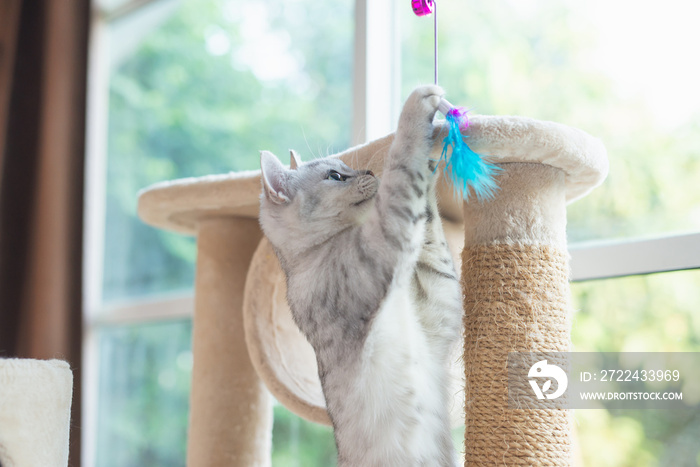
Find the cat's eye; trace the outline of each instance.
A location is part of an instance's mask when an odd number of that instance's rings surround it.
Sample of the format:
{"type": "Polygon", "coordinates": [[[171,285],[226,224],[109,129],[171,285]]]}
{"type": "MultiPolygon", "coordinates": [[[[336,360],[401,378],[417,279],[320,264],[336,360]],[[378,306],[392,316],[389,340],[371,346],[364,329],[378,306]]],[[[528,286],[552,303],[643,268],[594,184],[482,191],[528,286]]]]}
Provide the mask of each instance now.
{"type": "Polygon", "coordinates": [[[330,180],[341,181],[345,181],[347,178],[347,176],[343,175],[338,172],[334,170],[331,170],[328,175],[327,179],[330,180]]]}

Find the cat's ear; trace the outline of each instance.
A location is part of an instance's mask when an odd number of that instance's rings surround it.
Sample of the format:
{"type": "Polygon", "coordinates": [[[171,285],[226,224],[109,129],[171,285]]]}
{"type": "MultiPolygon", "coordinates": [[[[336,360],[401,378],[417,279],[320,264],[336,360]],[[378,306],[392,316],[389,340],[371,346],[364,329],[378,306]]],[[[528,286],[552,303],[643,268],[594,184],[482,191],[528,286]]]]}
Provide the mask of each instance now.
{"type": "Polygon", "coordinates": [[[301,164],[301,160],[297,152],[292,149],[290,149],[290,169],[293,170],[297,170],[297,169],[301,164]]]}
{"type": "Polygon", "coordinates": [[[261,151],[261,168],[263,185],[265,196],[271,201],[276,204],[287,204],[290,200],[288,195],[287,182],[287,172],[285,168],[275,155],[268,151],[261,151]]]}

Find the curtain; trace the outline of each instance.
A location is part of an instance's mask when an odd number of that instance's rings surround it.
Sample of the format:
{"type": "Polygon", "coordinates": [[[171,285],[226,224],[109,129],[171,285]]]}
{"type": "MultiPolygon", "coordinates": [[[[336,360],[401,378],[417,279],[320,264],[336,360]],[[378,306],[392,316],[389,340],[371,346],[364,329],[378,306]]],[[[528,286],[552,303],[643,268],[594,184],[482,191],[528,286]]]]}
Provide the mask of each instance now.
{"type": "Polygon", "coordinates": [[[83,181],[88,40],[90,17],[90,0],[0,0],[0,156],[0,357],[12,357],[46,359],[59,358],[69,361],[74,374],[74,394],[72,408],[70,466],[80,466],[80,409],[82,317],[81,292],[83,181]]]}

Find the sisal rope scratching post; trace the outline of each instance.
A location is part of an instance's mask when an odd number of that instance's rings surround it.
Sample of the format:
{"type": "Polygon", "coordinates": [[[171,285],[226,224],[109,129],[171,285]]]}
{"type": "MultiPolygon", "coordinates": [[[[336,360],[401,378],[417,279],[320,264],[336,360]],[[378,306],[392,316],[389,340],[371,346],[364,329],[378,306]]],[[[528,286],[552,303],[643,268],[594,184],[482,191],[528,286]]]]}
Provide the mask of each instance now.
{"type": "Polygon", "coordinates": [[[571,435],[567,410],[517,410],[508,408],[508,373],[506,365],[509,352],[552,351],[566,352],[570,350],[570,315],[568,277],[568,257],[565,246],[565,213],[564,172],[546,165],[513,163],[501,165],[505,170],[500,179],[501,191],[494,201],[482,204],[474,203],[465,204],[464,216],[472,222],[465,223],[465,245],[462,259],[462,280],[464,292],[465,427],[465,465],[539,465],[566,466],[571,464],[571,435]]]}
{"type": "Polygon", "coordinates": [[[509,409],[507,360],[509,352],[565,352],[570,350],[570,333],[571,319],[568,260],[566,241],[566,204],[581,198],[602,182],[607,174],[608,166],[605,148],[599,140],[579,130],[559,124],[518,117],[485,117],[475,120],[468,130],[470,145],[478,153],[490,156],[503,170],[498,179],[500,189],[494,200],[484,203],[472,202],[463,204],[464,231],[465,235],[461,276],[464,298],[465,430],[465,466],[489,465],[572,466],[572,436],[569,412],[563,409],[539,410],[509,409]]]}

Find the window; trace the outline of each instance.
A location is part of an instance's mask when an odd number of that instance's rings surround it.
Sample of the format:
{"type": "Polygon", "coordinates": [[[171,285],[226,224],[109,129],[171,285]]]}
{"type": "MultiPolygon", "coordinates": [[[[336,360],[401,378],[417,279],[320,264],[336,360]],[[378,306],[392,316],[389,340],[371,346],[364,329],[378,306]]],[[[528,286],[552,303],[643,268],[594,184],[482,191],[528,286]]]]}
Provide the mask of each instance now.
{"type": "MultiPolygon", "coordinates": [[[[114,466],[137,465],[184,465],[191,365],[191,298],[196,250],[194,239],[168,233],[142,224],[136,213],[138,190],[158,181],[257,168],[260,149],[269,149],[284,158],[292,146],[305,158],[319,157],[351,145],[352,88],[353,4],[349,0],[327,3],[305,1],[159,0],[147,1],[99,0],[94,6],[98,13],[93,26],[90,149],[88,164],[86,311],[88,326],[86,357],[88,365],[85,455],[87,465],[114,466]]],[[[294,418],[280,406],[275,408],[275,458],[284,459],[299,458],[302,465],[325,465],[334,457],[332,432],[294,418]],[[324,435],[324,448],[306,454],[299,440],[324,435]]]]}
{"type": "MultiPolygon", "coordinates": [[[[572,259],[572,292],[575,312],[572,339],[576,351],[700,351],[699,303],[700,273],[683,269],[700,268],[700,192],[696,183],[700,170],[700,93],[695,89],[700,77],[700,67],[690,59],[700,34],[692,22],[700,11],[696,5],[674,0],[663,9],[622,0],[593,2],[500,0],[487,2],[438,2],[440,30],[440,81],[452,102],[470,106],[476,113],[518,115],[559,122],[585,130],[603,140],[609,153],[610,173],[605,183],[583,199],[568,207],[568,233],[572,259]]],[[[576,412],[577,429],[586,466],[693,465],[700,457],[700,448],[687,440],[697,439],[700,411],[681,413],[666,411],[624,411],[592,410],[576,412]]],[[[402,94],[404,98],[417,83],[432,80],[432,21],[414,17],[411,11],[402,11],[402,94]]]]}
{"type": "MultiPolygon", "coordinates": [[[[95,0],[88,147],[85,302],[87,319],[84,442],[86,465],[184,465],[188,408],[194,240],[145,226],[135,215],[138,190],[162,180],[257,168],[258,149],[269,149],[284,158],[290,146],[306,158],[326,155],[393,130],[401,103],[416,84],[433,81],[432,19],[414,17],[406,2],[276,0],[95,0]]],[[[577,350],[629,350],[700,351],[699,274],[685,269],[700,268],[700,191],[694,182],[700,170],[700,94],[696,90],[700,69],[691,58],[700,34],[691,22],[698,12],[693,4],[674,0],[664,9],[622,1],[496,0],[488,2],[440,2],[440,81],[451,101],[484,114],[519,114],[575,126],[604,139],[612,168],[606,184],[569,207],[569,231],[575,312],[573,338],[577,350]]],[[[658,462],[675,466],[698,457],[696,445],[684,443],[699,427],[700,413],[616,413],[603,410],[577,413],[579,435],[588,464],[618,466],[658,462]]],[[[273,465],[331,465],[335,457],[331,430],[305,422],[276,405],[273,465]]]]}
{"type": "MultiPolygon", "coordinates": [[[[572,338],[577,351],[640,352],[700,352],[700,315],[697,310],[700,299],[700,270],[693,270],[583,282],[572,285],[575,309],[572,338]]],[[[700,448],[697,444],[700,410],[690,411],[666,410],[582,410],[574,412],[585,465],[597,466],[658,465],[693,465],[700,456],[700,448]]]]}
{"type": "MultiPolygon", "coordinates": [[[[523,115],[542,120],[551,120],[582,129],[602,139],[607,147],[611,169],[605,184],[569,208],[569,242],[654,236],[700,231],[700,195],[694,183],[700,167],[700,142],[696,136],[700,127],[700,93],[695,88],[700,79],[700,68],[695,61],[683,59],[700,39],[700,34],[691,21],[700,11],[698,7],[676,0],[661,11],[651,5],[632,4],[623,0],[590,2],[498,0],[439,4],[440,81],[452,103],[465,103],[476,113],[498,115],[523,115]]],[[[403,98],[418,83],[432,81],[432,21],[412,16],[412,12],[402,8],[403,45],[402,74],[403,98]]]]}

